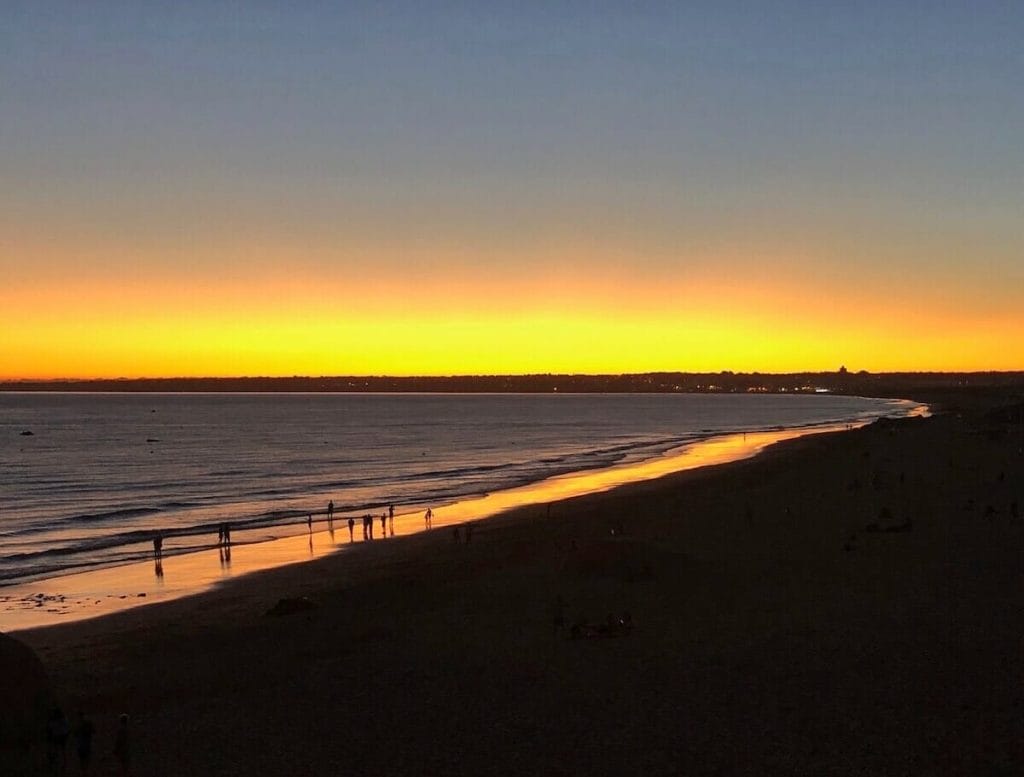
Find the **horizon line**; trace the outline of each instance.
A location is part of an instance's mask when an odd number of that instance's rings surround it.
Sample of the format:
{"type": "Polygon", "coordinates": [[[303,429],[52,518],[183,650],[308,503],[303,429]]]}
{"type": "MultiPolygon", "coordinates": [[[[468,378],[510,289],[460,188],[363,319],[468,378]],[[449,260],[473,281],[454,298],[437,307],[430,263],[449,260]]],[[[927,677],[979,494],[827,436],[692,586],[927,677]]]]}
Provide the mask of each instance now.
{"type": "Polygon", "coordinates": [[[256,381],[331,380],[394,380],[398,381],[421,380],[500,379],[515,379],[561,377],[570,378],[619,378],[661,376],[745,376],[778,377],[819,375],[853,377],[874,376],[899,376],[916,375],[921,376],[1024,375],[1024,369],[926,370],[894,370],[874,371],[863,369],[856,370],[841,368],[837,370],[806,369],[775,372],[736,370],[731,369],[690,371],[686,370],[652,370],[633,372],[540,372],[504,373],[392,374],[383,373],[365,374],[217,375],[115,376],[79,377],[71,376],[49,377],[0,377],[0,384],[35,383],[161,382],[174,381],[256,381]]]}

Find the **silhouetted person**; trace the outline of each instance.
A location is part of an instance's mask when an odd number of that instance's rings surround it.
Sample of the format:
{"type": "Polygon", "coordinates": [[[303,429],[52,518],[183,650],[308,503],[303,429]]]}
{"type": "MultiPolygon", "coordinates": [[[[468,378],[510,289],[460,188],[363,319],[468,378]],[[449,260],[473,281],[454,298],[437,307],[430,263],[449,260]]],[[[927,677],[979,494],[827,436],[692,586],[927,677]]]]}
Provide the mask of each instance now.
{"type": "Polygon", "coordinates": [[[381,525],[382,538],[386,537],[386,526],[387,514],[383,512],[380,517],[381,525]]]}
{"type": "Polygon", "coordinates": [[[355,520],[351,517],[349,517],[347,522],[350,535],[350,542],[354,542],[354,536],[353,536],[355,520]]]}
{"type": "Polygon", "coordinates": [[[392,537],[394,533],[394,504],[390,504],[388,510],[388,517],[389,519],[390,533],[392,537]]]}
{"type": "Polygon", "coordinates": [[[333,522],[334,508],[334,504],[332,499],[328,504],[327,509],[327,518],[329,522],[333,522]]]}
{"type": "Polygon", "coordinates": [[[163,540],[162,535],[158,534],[153,538],[154,556],[158,558],[162,557],[162,546],[163,540]]]}
{"type": "Polygon", "coordinates": [[[231,546],[231,533],[230,524],[226,523],[224,525],[223,538],[223,542],[225,546],[231,546]]]}
{"type": "Polygon", "coordinates": [[[428,507],[426,511],[424,516],[425,524],[425,528],[429,530],[432,526],[432,509],[428,507]]]}
{"type": "Polygon", "coordinates": [[[80,770],[84,774],[88,772],[91,761],[92,753],[92,742],[95,731],[92,721],[83,713],[79,711],[77,724],[74,731],[75,745],[76,753],[78,757],[80,770]]]}
{"type": "Polygon", "coordinates": [[[372,540],[373,538],[373,518],[371,514],[366,514],[364,517],[364,538],[372,540]]]}
{"type": "Polygon", "coordinates": [[[65,771],[66,763],[66,744],[70,731],[70,727],[67,719],[60,707],[53,707],[47,721],[46,729],[47,759],[52,774],[60,774],[65,771]]]}
{"type": "Polygon", "coordinates": [[[128,714],[121,714],[119,718],[119,723],[117,732],[115,738],[114,751],[114,755],[119,764],[122,774],[126,775],[129,773],[130,759],[129,718],[128,714]]]}
{"type": "Polygon", "coordinates": [[[227,524],[222,522],[218,527],[218,544],[223,545],[227,542],[227,524]]]}
{"type": "Polygon", "coordinates": [[[312,514],[309,514],[307,520],[307,524],[309,533],[312,534],[312,514]]]}

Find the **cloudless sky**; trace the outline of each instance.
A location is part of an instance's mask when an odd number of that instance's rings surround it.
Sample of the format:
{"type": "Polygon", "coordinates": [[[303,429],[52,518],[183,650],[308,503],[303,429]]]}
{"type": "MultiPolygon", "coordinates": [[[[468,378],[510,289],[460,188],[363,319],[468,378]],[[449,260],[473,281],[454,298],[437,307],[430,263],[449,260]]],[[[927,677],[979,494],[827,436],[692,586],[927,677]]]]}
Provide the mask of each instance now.
{"type": "Polygon", "coordinates": [[[5,2],[0,9],[0,377],[697,370],[896,369],[1024,369],[1024,5],[1009,2],[545,3],[400,3],[136,2],[5,2]]]}

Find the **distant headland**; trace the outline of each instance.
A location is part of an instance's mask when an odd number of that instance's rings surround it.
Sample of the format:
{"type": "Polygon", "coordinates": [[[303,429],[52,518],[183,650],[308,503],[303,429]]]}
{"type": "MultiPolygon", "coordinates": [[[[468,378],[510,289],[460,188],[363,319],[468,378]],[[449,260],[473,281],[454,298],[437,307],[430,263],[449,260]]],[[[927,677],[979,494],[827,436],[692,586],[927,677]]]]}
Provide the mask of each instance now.
{"type": "Polygon", "coordinates": [[[853,372],[842,368],[833,372],[809,372],[776,374],[723,371],[714,373],[658,372],[627,374],[551,374],[428,376],[395,377],[383,376],[202,377],[34,380],[0,381],[0,391],[63,392],[218,392],[230,393],[255,392],[310,392],[465,393],[818,393],[903,396],[910,393],[943,391],[963,388],[990,389],[1024,388],[1024,371],[1004,372],[895,372],[885,373],[853,372]]]}

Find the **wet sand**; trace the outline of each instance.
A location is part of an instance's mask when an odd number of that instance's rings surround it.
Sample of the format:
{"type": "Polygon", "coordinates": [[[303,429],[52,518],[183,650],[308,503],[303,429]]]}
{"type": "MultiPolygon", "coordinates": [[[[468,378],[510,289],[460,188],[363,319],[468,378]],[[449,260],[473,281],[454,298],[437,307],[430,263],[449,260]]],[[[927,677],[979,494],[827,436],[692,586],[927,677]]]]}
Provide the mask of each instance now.
{"type": "MultiPolygon", "coordinates": [[[[232,532],[233,542],[183,553],[174,552],[172,538],[164,544],[166,551],[145,561],[97,569],[0,588],[0,629],[8,632],[75,621],[197,594],[243,575],[310,560],[340,552],[360,552],[363,542],[362,519],[357,517],[350,537],[346,516],[340,514],[329,525],[325,513],[316,515],[312,532],[298,524],[232,532]],[[264,540],[268,530],[285,534],[275,539],[264,540]]],[[[751,458],[777,442],[802,436],[851,428],[849,423],[722,435],[694,442],[655,458],[613,467],[577,472],[440,506],[434,506],[431,526],[435,529],[486,519],[510,510],[608,490],[623,484],[653,479],[666,474],[751,458]]],[[[412,509],[400,507],[385,531],[379,521],[380,509],[373,516],[373,541],[403,537],[424,531],[423,505],[412,509]]],[[[906,409],[913,414],[927,414],[927,405],[906,409]]],[[[186,538],[194,546],[196,537],[186,538]]]]}
{"type": "Polygon", "coordinates": [[[360,553],[340,554],[243,577],[203,594],[88,621],[18,634],[40,652],[68,709],[88,709],[98,725],[96,774],[115,773],[111,750],[117,713],[132,714],[134,775],[209,774],[1011,774],[1024,764],[1024,519],[1024,442],[1017,422],[984,415],[990,401],[964,396],[961,411],[784,442],[757,458],[663,477],[545,506],[523,508],[477,525],[470,544],[454,542],[449,529],[369,545],[360,553]],[[605,637],[570,639],[571,623],[596,636],[607,616],[629,613],[634,628],[605,637]],[[309,606],[281,616],[266,615],[280,599],[308,597],[309,606]]]}

